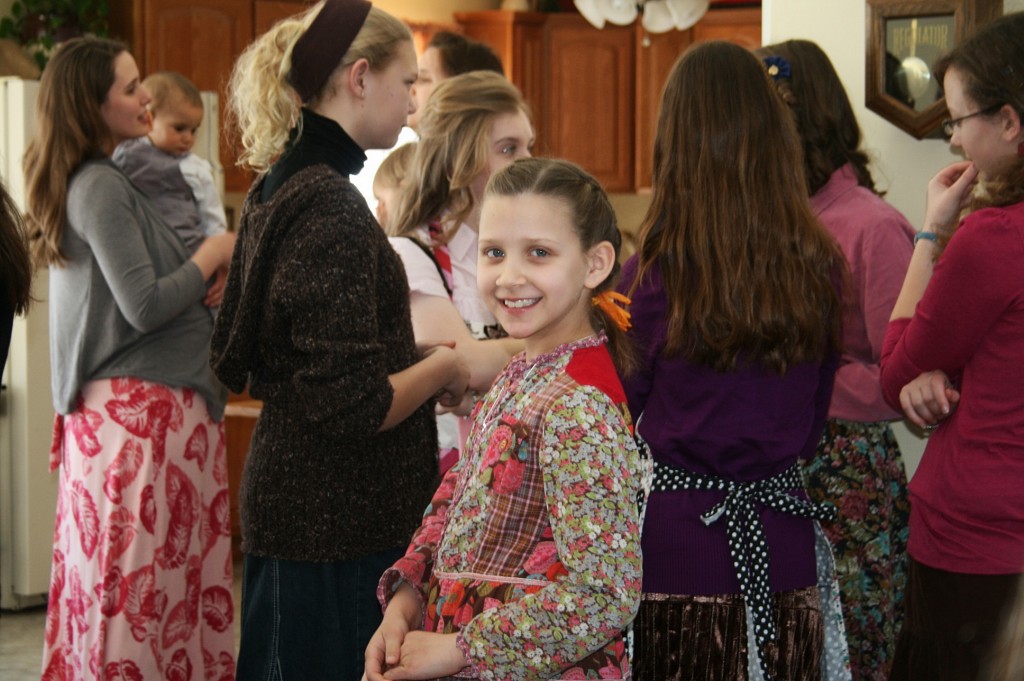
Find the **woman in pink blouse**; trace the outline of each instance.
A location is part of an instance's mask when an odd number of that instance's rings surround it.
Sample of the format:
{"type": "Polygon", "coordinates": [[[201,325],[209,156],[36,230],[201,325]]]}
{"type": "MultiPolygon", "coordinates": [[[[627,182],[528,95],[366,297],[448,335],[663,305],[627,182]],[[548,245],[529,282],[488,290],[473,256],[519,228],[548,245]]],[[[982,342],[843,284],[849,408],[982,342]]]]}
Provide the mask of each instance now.
{"type": "Polygon", "coordinates": [[[1024,566],[1024,278],[1020,275],[1024,252],[1024,13],[1015,13],[990,23],[940,61],[935,72],[942,81],[951,118],[944,129],[969,160],[952,164],[930,180],[925,221],[887,332],[882,359],[882,382],[888,402],[903,409],[910,421],[934,429],[911,485],[910,562],[904,626],[898,641],[892,679],[962,680],[976,678],[1024,566]],[[970,211],[958,221],[962,208],[970,211]]]}
{"type": "Polygon", "coordinates": [[[831,502],[839,511],[836,521],[822,524],[835,554],[854,681],[885,681],[888,677],[897,635],[902,622],[902,603],[905,581],[909,507],[904,462],[890,423],[901,414],[885,402],[881,389],[879,362],[887,323],[912,254],[913,228],[904,216],[877,194],[865,151],[861,147],[861,132],[843,85],[828,56],[812,41],[792,40],[758,50],[781,95],[792,111],[803,147],[808,186],[815,215],[838,242],[848,263],[849,279],[843,289],[843,353],[836,375],[825,427],[815,457],[805,462],[804,471],[808,495],[816,502],[831,502]]]}

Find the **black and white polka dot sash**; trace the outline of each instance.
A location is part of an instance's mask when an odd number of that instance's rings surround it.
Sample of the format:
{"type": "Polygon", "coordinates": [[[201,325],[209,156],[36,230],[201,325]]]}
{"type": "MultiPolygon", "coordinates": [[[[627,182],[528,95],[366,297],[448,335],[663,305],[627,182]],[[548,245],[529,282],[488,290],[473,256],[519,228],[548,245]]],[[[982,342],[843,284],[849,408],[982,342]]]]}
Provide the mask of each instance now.
{"type": "Polygon", "coordinates": [[[777,638],[776,626],[771,615],[771,594],[768,581],[769,553],[757,504],[794,515],[819,520],[831,520],[835,514],[835,507],[817,504],[791,496],[786,491],[804,489],[799,463],[771,478],[750,482],[734,482],[712,476],[703,475],[661,463],[656,461],[652,491],[699,490],[726,491],[726,498],[701,515],[701,520],[708,526],[724,516],[727,524],[727,537],[731,556],[750,619],[753,625],[759,665],[765,679],[769,678],[762,655],[764,643],[777,638]]]}

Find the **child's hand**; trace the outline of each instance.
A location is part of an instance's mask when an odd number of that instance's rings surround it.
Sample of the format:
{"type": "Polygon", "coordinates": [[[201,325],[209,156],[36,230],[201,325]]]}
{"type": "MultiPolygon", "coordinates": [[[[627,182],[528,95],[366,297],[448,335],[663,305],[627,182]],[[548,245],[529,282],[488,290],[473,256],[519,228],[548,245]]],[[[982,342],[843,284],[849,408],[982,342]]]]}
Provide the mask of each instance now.
{"type": "Polygon", "coordinates": [[[456,644],[456,634],[441,634],[417,631],[407,633],[402,644],[399,663],[384,673],[384,680],[415,680],[440,678],[453,675],[466,666],[468,663],[456,644]]]}
{"type": "Polygon", "coordinates": [[[371,639],[365,652],[364,678],[368,681],[384,681],[384,672],[398,663],[403,642],[410,630],[418,625],[422,615],[418,598],[407,583],[403,583],[390,601],[384,615],[382,623],[371,639]]]}
{"type": "Polygon", "coordinates": [[[216,271],[213,282],[209,288],[204,299],[204,304],[209,307],[214,307],[219,306],[222,301],[226,284],[228,271],[226,267],[221,267],[216,271]]]}
{"type": "Polygon", "coordinates": [[[423,358],[436,354],[443,354],[448,361],[449,368],[446,381],[437,394],[437,400],[443,407],[450,408],[458,407],[469,387],[470,373],[461,356],[452,349],[454,344],[441,343],[425,348],[422,354],[423,358]]]}
{"type": "Polygon", "coordinates": [[[399,618],[394,618],[389,621],[386,617],[371,639],[365,652],[364,680],[369,681],[384,681],[384,672],[394,666],[399,660],[401,645],[408,631],[408,627],[404,626],[399,618]]]}
{"type": "Polygon", "coordinates": [[[474,391],[467,391],[459,404],[453,407],[444,406],[439,403],[436,408],[436,413],[441,414],[452,413],[458,416],[469,416],[472,412],[479,397],[474,391]]]}
{"type": "Polygon", "coordinates": [[[448,340],[446,341],[416,341],[416,345],[417,351],[421,359],[426,357],[433,353],[439,347],[444,347],[454,349],[455,345],[455,340],[448,340]]]}

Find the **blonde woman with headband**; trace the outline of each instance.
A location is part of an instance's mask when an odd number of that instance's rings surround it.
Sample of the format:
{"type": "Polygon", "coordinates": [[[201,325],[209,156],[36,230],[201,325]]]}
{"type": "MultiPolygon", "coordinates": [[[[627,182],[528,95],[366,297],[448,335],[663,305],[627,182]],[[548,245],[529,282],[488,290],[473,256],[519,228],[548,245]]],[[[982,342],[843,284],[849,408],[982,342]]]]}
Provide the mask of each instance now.
{"type": "Polygon", "coordinates": [[[414,104],[409,92],[417,71],[410,33],[402,23],[363,0],[326,0],[301,16],[281,22],[250,46],[237,62],[231,83],[231,104],[241,127],[244,163],[261,173],[246,199],[230,277],[214,333],[212,364],[219,377],[234,391],[248,390],[265,403],[251,441],[240,493],[244,571],[241,644],[237,678],[356,680],[363,674],[363,650],[382,616],[374,596],[378,576],[402,553],[437,481],[434,398],[457,405],[468,380],[457,354],[449,347],[430,347],[421,356],[415,345],[403,266],[348,176],[362,167],[365,149],[391,147],[414,104]]]}
{"type": "MultiPolygon", "coordinates": [[[[389,230],[397,237],[390,241],[401,256],[409,279],[414,330],[418,341],[450,341],[471,370],[471,388],[478,393],[486,392],[497,373],[522,344],[505,336],[479,293],[476,281],[477,249],[481,202],[484,188],[491,175],[521,157],[529,156],[533,141],[533,129],[521,93],[502,75],[488,71],[476,71],[447,79],[435,88],[419,119],[421,136],[389,230]]],[[[445,414],[439,418],[442,471],[454,463],[468,434],[469,421],[445,414]]],[[[473,405],[468,401],[461,413],[467,414],[473,405]]]]}

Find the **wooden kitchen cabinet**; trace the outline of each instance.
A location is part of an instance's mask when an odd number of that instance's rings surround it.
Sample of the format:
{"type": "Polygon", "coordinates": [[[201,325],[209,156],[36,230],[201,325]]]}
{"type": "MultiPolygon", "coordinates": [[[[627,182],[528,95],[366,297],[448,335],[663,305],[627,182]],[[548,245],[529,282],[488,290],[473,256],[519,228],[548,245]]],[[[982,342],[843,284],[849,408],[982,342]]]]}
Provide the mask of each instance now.
{"type": "Polygon", "coordinates": [[[531,108],[536,135],[535,154],[569,159],[579,164],[595,175],[609,191],[630,191],[633,186],[633,130],[634,110],[631,97],[622,97],[621,93],[632,88],[635,65],[634,43],[636,31],[631,27],[608,27],[600,31],[592,27],[577,13],[534,13],[494,10],[454,14],[467,36],[490,45],[502,60],[506,74],[520,89],[531,108]]]}
{"type": "Polygon", "coordinates": [[[599,31],[576,13],[535,14],[497,10],[454,14],[467,36],[489,44],[502,59],[507,75],[522,91],[533,111],[538,143],[536,154],[570,159],[587,169],[611,192],[643,191],[650,188],[654,132],[664,83],[678,56],[692,43],[718,39],[729,40],[751,48],[760,45],[761,13],[759,8],[712,9],[690,30],[647,35],[638,22],[624,28],[609,24],[599,31]]]}
{"type": "Polygon", "coordinates": [[[262,408],[262,401],[252,399],[247,393],[241,394],[231,393],[225,409],[224,425],[231,524],[231,531],[233,555],[238,560],[241,556],[240,548],[241,538],[239,503],[239,493],[244,465],[247,458],[251,437],[262,408]]]}
{"type": "Polygon", "coordinates": [[[692,30],[684,31],[673,30],[662,34],[648,35],[645,41],[642,36],[636,47],[637,63],[634,96],[637,124],[634,129],[634,185],[636,190],[645,191],[652,187],[653,147],[659,109],[665,81],[678,58],[693,41],[692,30]]]}
{"type": "Polygon", "coordinates": [[[602,30],[596,30],[575,14],[555,14],[547,22],[547,84],[543,109],[546,115],[536,121],[539,134],[545,141],[544,154],[573,160],[600,179],[608,191],[631,191],[634,185],[633,132],[635,109],[633,97],[622,95],[632,91],[635,78],[635,32],[632,27],[607,26],[602,30]]]}
{"type": "Polygon", "coordinates": [[[220,162],[225,172],[225,187],[227,191],[247,191],[251,177],[235,165],[237,143],[235,137],[228,133],[226,89],[231,70],[238,56],[253,38],[253,0],[112,0],[110,23],[112,36],[128,43],[143,75],[162,70],[172,70],[184,74],[201,90],[216,91],[219,97],[220,162]]]}
{"type": "Polygon", "coordinates": [[[227,84],[236,59],[254,38],[279,19],[303,10],[309,3],[278,0],[110,0],[110,35],[128,44],[143,75],[162,70],[173,70],[181,73],[193,81],[200,90],[216,91],[219,95],[220,161],[225,173],[225,190],[235,192],[247,192],[252,180],[251,174],[238,168],[235,161],[240,144],[228,125],[227,84]]]}
{"type": "Polygon", "coordinates": [[[313,0],[254,0],[254,37],[260,36],[280,20],[298,13],[307,9],[314,4],[313,0]]]}
{"type": "Polygon", "coordinates": [[[652,185],[653,153],[657,118],[664,84],[680,54],[692,44],[713,40],[727,40],[753,50],[761,45],[761,8],[730,8],[709,11],[695,26],[686,31],[674,31],[648,36],[648,40],[637,40],[637,72],[635,96],[637,109],[637,123],[635,131],[635,182],[637,191],[649,191],[652,185]]]}

